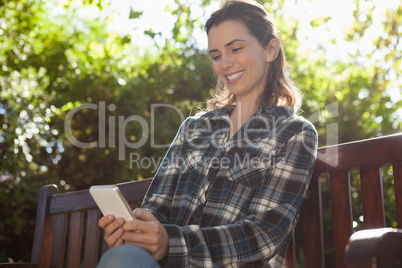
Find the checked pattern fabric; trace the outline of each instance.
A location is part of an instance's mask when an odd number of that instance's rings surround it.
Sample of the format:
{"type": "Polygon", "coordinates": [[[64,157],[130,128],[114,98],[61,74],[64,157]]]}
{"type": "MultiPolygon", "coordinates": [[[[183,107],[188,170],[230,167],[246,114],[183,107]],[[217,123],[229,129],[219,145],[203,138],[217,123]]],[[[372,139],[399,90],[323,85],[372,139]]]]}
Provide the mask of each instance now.
{"type": "Polygon", "coordinates": [[[311,178],[317,150],[317,134],[313,125],[302,117],[295,115],[294,110],[288,107],[260,107],[254,115],[229,140],[229,117],[235,106],[227,106],[187,118],[182,124],[159,168],[144,199],[142,208],[154,214],[164,226],[169,236],[169,255],[162,267],[281,267],[294,228],[298,219],[298,214],[311,178]]]}

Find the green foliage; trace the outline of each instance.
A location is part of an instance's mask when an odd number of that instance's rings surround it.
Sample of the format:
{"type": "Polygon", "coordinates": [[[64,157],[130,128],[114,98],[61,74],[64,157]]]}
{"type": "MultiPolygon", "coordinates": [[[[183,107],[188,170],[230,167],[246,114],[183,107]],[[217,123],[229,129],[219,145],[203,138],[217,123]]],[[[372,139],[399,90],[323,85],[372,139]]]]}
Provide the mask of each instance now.
{"type": "MultiPolygon", "coordinates": [[[[181,113],[185,116],[195,113],[199,107],[204,107],[215,85],[215,79],[204,51],[200,47],[193,32],[202,27],[203,20],[191,13],[195,5],[203,10],[219,0],[205,0],[196,2],[175,0],[175,6],[165,9],[177,19],[172,26],[172,38],[145,50],[135,45],[131,36],[118,34],[107,30],[107,19],[88,19],[79,15],[78,10],[95,6],[99,13],[108,8],[109,1],[95,0],[82,0],[82,7],[75,7],[69,0],[61,9],[57,1],[18,0],[20,1],[0,1],[0,208],[2,220],[0,224],[0,263],[8,258],[25,261],[29,260],[35,217],[36,201],[40,186],[50,183],[58,185],[61,191],[85,189],[94,184],[108,184],[151,177],[155,170],[155,164],[143,169],[130,161],[130,156],[152,157],[155,161],[163,157],[167,147],[157,148],[153,145],[168,145],[173,138],[182,120],[181,113]],[[72,144],[71,135],[80,142],[98,145],[93,148],[81,148],[72,144]],[[144,129],[138,121],[127,121],[133,116],[141,117],[150,129],[144,129]],[[143,138],[147,139],[145,144],[136,148],[130,148],[143,138]],[[90,103],[96,108],[81,108],[90,103]],[[155,106],[169,103],[169,107],[155,106]],[[122,140],[131,145],[119,144],[122,140]]],[[[352,24],[345,27],[343,40],[335,36],[328,41],[318,43],[316,47],[307,47],[299,38],[301,23],[298,18],[284,16],[290,0],[261,1],[277,21],[290,68],[290,74],[304,91],[303,115],[313,121],[320,135],[320,145],[327,145],[331,134],[326,125],[338,123],[338,143],[390,134],[400,131],[402,122],[401,72],[402,32],[402,5],[379,14],[369,0],[356,1],[352,24]],[[326,58],[327,50],[346,41],[353,48],[345,60],[326,58]],[[368,37],[374,26],[382,30],[368,37]]],[[[310,20],[311,31],[325,31],[330,28],[331,18],[321,15],[310,20]]],[[[386,206],[391,206],[393,186],[386,176],[392,171],[384,169],[384,191],[387,197],[386,206]]],[[[144,11],[131,9],[128,19],[141,20],[144,11]]],[[[151,38],[162,38],[162,34],[149,28],[143,33],[151,38]]],[[[356,207],[355,218],[359,228],[361,211],[356,207]]],[[[392,225],[395,217],[387,214],[387,221],[392,225]]],[[[358,179],[353,179],[353,187],[359,189],[358,179]]]]}
{"type": "Polygon", "coordinates": [[[129,18],[132,19],[136,19],[140,17],[143,13],[143,11],[135,11],[131,9],[130,11],[129,18]]]}
{"type": "MultiPolygon", "coordinates": [[[[46,2],[25,0],[5,3],[0,13],[0,74],[1,99],[0,108],[0,167],[0,192],[1,216],[0,233],[1,262],[11,257],[16,261],[29,261],[37,196],[40,186],[53,182],[63,191],[83,189],[93,184],[107,184],[150,177],[155,171],[155,165],[145,169],[130,164],[129,155],[135,153],[142,156],[151,156],[155,159],[161,158],[167,148],[156,149],[151,146],[150,137],[145,145],[135,149],[126,148],[120,161],[122,151],[119,141],[123,139],[130,143],[140,139],[144,130],[137,122],[128,122],[123,132],[119,130],[119,122],[135,115],[145,118],[147,125],[151,126],[151,104],[169,103],[179,108],[187,116],[197,102],[207,99],[211,87],[212,75],[204,54],[193,47],[185,51],[168,42],[165,47],[147,52],[139,59],[139,51],[130,41],[130,36],[122,36],[107,31],[105,22],[78,17],[75,9],[66,4],[62,13],[52,16],[46,2]],[[86,143],[97,143],[102,135],[106,143],[95,148],[79,148],[70,142],[65,126],[71,127],[71,133],[76,140],[86,143]],[[70,124],[65,125],[66,120],[73,109],[89,103],[96,105],[97,109],[81,109],[73,116],[70,124]],[[106,119],[104,129],[98,127],[102,117],[106,119]],[[99,111],[102,104],[105,108],[103,114],[99,111]],[[111,125],[111,118],[115,119],[115,126],[111,125]]],[[[155,117],[154,143],[168,145],[173,138],[182,119],[174,110],[159,108],[155,117]]],[[[131,13],[132,18],[140,17],[141,12],[131,13]]]]}

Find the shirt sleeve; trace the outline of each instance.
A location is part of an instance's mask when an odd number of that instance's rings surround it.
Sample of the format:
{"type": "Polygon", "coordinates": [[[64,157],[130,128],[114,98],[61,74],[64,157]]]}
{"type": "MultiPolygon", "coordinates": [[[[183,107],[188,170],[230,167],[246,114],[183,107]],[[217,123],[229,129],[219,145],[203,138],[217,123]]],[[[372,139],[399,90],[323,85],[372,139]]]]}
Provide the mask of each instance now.
{"type": "MultiPolygon", "coordinates": [[[[238,266],[272,258],[280,249],[288,247],[289,237],[296,224],[300,208],[310,181],[316,156],[317,144],[317,136],[314,128],[308,128],[297,133],[287,140],[276,157],[276,163],[267,167],[267,172],[249,206],[249,212],[246,217],[229,225],[210,227],[203,227],[196,225],[180,226],[168,224],[163,224],[169,236],[169,267],[191,267],[238,266]]],[[[169,170],[161,172],[158,176],[168,175],[167,179],[169,184],[169,176],[178,171],[169,170]]],[[[157,204],[167,202],[166,197],[162,196],[157,204]]]]}

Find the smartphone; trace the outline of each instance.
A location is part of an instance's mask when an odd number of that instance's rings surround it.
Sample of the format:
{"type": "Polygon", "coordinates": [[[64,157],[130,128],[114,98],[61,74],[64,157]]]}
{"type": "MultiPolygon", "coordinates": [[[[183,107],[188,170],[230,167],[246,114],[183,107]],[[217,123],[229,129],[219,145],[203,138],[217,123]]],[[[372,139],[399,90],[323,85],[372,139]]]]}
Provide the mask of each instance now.
{"type": "Polygon", "coordinates": [[[116,218],[123,217],[126,221],[130,221],[135,220],[134,215],[127,201],[122,194],[118,187],[114,185],[100,185],[98,186],[91,186],[89,191],[92,197],[98,206],[100,210],[104,216],[108,215],[112,215],[116,218]]]}

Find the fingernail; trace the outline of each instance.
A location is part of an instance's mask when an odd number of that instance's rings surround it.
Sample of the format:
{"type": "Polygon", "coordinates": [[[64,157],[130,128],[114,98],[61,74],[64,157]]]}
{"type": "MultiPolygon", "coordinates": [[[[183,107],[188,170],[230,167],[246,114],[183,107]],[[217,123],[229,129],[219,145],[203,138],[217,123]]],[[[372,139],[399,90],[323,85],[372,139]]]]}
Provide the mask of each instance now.
{"type": "Polygon", "coordinates": [[[125,220],[123,218],[119,218],[118,221],[118,223],[123,224],[125,220]]]}

